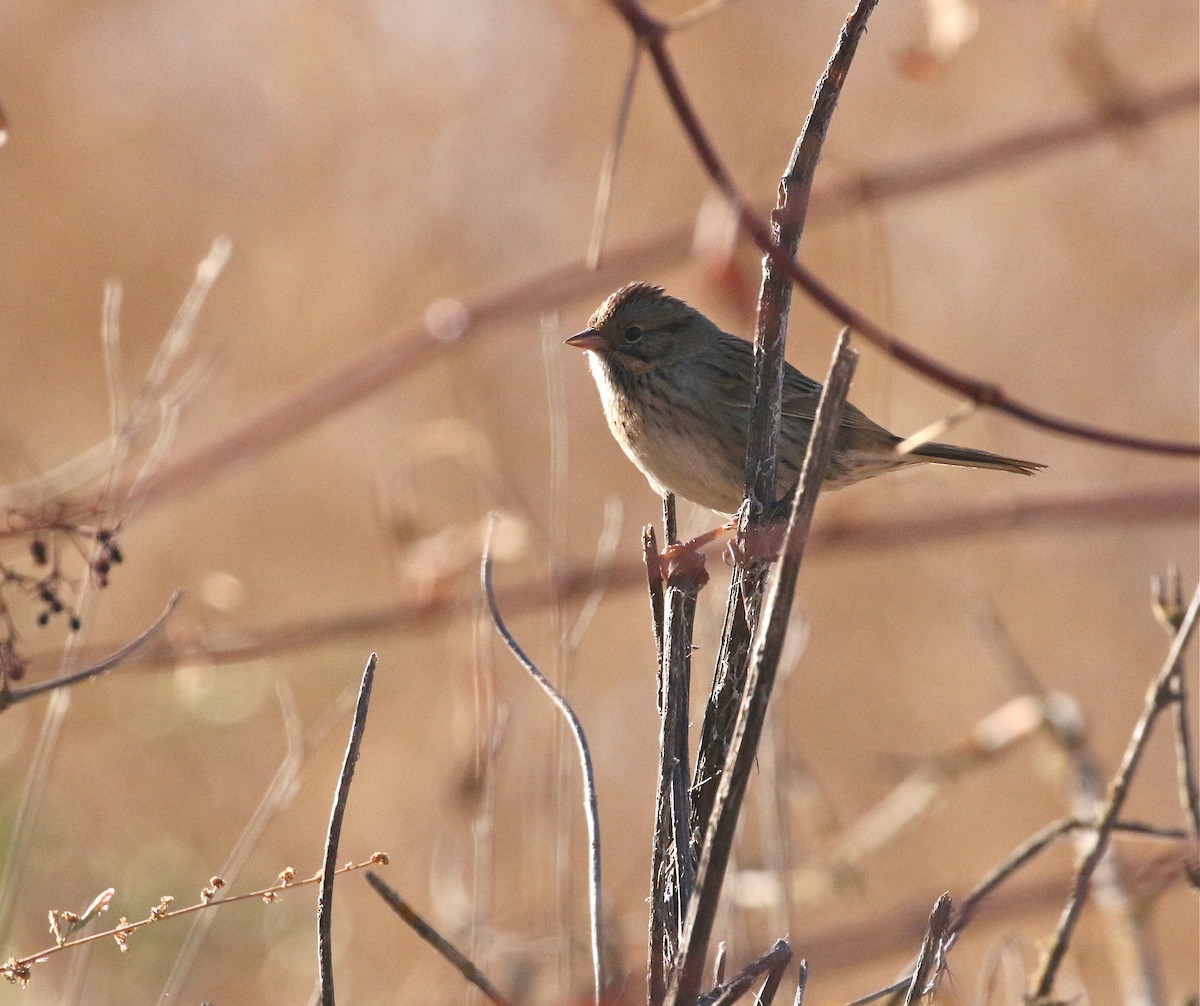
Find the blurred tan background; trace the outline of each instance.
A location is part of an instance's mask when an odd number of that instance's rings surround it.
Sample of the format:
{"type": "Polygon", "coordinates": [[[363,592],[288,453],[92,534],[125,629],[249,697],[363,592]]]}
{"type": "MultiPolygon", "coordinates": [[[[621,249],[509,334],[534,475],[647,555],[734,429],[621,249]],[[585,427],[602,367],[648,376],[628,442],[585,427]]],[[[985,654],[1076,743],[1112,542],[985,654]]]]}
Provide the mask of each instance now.
{"type": "MultiPolygon", "coordinates": [[[[189,593],[155,659],[76,689],[24,838],[10,840],[48,701],[19,704],[0,717],[0,818],[9,871],[2,957],[45,947],[47,909],[81,909],[103,888],[118,889],[109,919],[142,917],[163,893],[189,903],[226,859],[286,755],[286,723],[318,732],[375,649],[380,672],[342,842],[343,860],[390,852],[386,878],[525,1002],[565,1002],[587,990],[584,871],[574,763],[556,764],[554,712],[478,618],[477,562],[485,513],[504,511],[497,589],[517,607],[517,586],[592,564],[606,516],[622,510],[612,563],[628,567],[660,505],[609,437],[584,360],[562,345],[610,288],[633,278],[662,283],[736,331],[750,333],[758,256],[739,245],[728,264],[666,256],[605,274],[551,311],[516,311],[435,352],[416,371],[282,446],[131,515],[120,539],[126,559],[85,619],[85,646],[106,649],[146,627],[176,586],[189,593]],[[426,602],[444,604],[438,619],[321,640],[239,661],[206,659],[205,649],[262,639],[267,630],[426,602]],[[556,869],[562,787],[569,793],[568,863],[556,869]],[[480,780],[475,755],[498,720],[493,769],[480,780]]],[[[597,185],[632,47],[622,24],[600,3],[112,3],[8,4],[0,14],[0,97],[12,134],[0,157],[0,473],[7,484],[50,471],[109,435],[100,323],[105,281],[124,283],[121,336],[126,381],[136,390],[201,260],[218,234],[234,246],[177,373],[198,362],[206,378],[186,405],[167,467],[430,309],[579,259],[587,246],[597,185]]],[[[1149,578],[1177,561],[1189,592],[1198,577],[1196,520],[1152,516],[1115,525],[1072,522],[877,549],[815,550],[800,577],[795,654],[748,811],[739,868],[816,865],[919,759],[961,748],[976,722],[1016,693],[987,622],[992,611],[1044,686],[1075,697],[1106,777],[1115,769],[1167,640],[1149,611],[1149,578]]],[[[959,183],[813,220],[801,256],[851,302],[920,348],[1056,414],[1153,437],[1197,440],[1198,143],[1195,106],[959,183]]],[[[930,54],[928,9],[914,0],[891,0],[874,15],[829,134],[820,181],[926,160],[1180,82],[1196,74],[1196,4],[981,2],[974,34],[930,54]]],[[[737,967],[785,935],[811,966],[810,1002],[840,1003],[891,981],[917,946],[928,907],[944,889],[959,897],[1036,828],[1072,811],[1059,755],[1040,736],[945,787],[927,816],[836,877],[826,898],[748,890],[719,927],[737,967]]],[[[643,591],[611,587],[575,647],[563,643],[585,604],[579,596],[514,612],[511,624],[530,653],[565,688],[589,732],[599,776],[612,965],[629,971],[631,1002],[641,997],[656,741],[653,644],[643,591]]],[[[746,193],[770,201],[847,6],[735,0],[671,41],[698,110],[746,193]]],[[[948,439],[1048,464],[1036,481],[947,468],[868,482],[822,501],[818,526],[1196,483],[1196,463],[1102,448],[977,413],[948,439]]],[[[305,1003],[316,976],[312,889],[222,910],[171,1002],[305,1003]]],[[[607,250],[690,225],[710,191],[653,79],[640,79],[613,195],[607,250]]],[[[346,1003],[468,1002],[466,986],[353,875],[339,882],[335,922],[338,991],[346,1003]]],[[[980,919],[954,951],[944,1001],[970,1002],[991,963],[1032,965],[1057,916],[1073,860],[1066,844],[1018,878],[1011,902],[980,919]]],[[[135,935],[128,956],[109,944],[37,967],[22,1002],[155,1003],[188,930],[181,920],[135,935]]],[[[294,798],[269,821],[231,891],[267,886],[284,866],[316,871],[349,718],[345,713],[305,752],[294,798]]],[[[1177,874],[1138,882],[1168,1002],[1197,991],[1196,900],[1177,874]]],[[[945,415],[958,403],[865,346],[853,400],[903,434],[945,415]]],[[[1121,1002],[1102,918],[1089,911],[1059,991],[1098,1003],[1121,1002]]],[[[1163,731],[1136,781],[1129,817],[1178,825],[1172,745],[1163,731]]],[[[797,298],[788,353],[808,373],[823,375],[837,325],[797,298]]],[[[15,592],[7,596],[36,681],[64,641],[15,592]]],[[[726,568],[714,557],[698,642],[696,692],[705,692],[720,627],[726,568]]],[[[1164,847],[1122,842],[1136,873],[1164,847]]],[[[29,542],[16,537],[0,559],[22,569],[29,542]]],[[[688,530],[712,519],[687,510],[688,530]]]]}

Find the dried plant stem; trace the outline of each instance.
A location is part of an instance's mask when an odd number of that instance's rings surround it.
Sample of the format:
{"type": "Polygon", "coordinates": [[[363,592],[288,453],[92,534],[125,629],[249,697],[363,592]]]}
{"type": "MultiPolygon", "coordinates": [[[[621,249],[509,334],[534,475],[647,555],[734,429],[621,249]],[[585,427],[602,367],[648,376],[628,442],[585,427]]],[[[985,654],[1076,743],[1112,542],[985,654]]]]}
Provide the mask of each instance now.
{"type": "Polygon", "coordinates": [[[326,839],[317,915],[318,933],[318,965],[322,1006],[334,1006],[335,999],[332,969],[332,936],[333,881],[337,866],[338,849],[346,804],[359,755],[369,707],[377,659],[373,652],[368,658],[362,677],[350,735],[331,812],[326,839]]]}
{"type": "MultiPolygon", "coordinates": [[[[650,1004],[661,1003],[672,978],[686,909],[695,884],[695,865],[689,833],[690,807],[688,760],[688,727],[693,629],[699,591],[707,580],[703,555],[693,552],[671,561],[666,583],[665,614],[660,675],[662,686],[659,704],[661,714],[659,780],[652,865],[649,988],[650,1004]]],[[[667,520],[668,537],[674,533],[673,520],[667,520]]],[[[652,560],[657,568],[660,560],[655,555],[652,560]]]]}
{"type": "Polygon", "coordinates": [[[945,965],[945,950],[952,918],[952,907],[949,895],[944,893],[936,901],[930,915],[927,929],[912,977],[905,994],[904,1006],[912,1006],[928,995],[932,995],[939,977],[945,965]]]}
{"type": "MultiPolygon", "coordinates": [[[[1200,786],[1197,781],[1196,753],[1192,736],[1191,706],[1184,668],[1180,664],[1175,671],[1176,722],[1175,740],[1178,769],[1178,783],[1181,806],[1192,830],[1193,838],[1200,842],[1200,786]]],[[[1181,582],[1178,567],[1172,565],[1165,576],[1152,578],[1153,604],[1155,615],[1169,636],[1173,636],[1178,630],[1184,616],[1181,582]]]]}
{"type": "MultiPolygon", "coordinates": [[[[280,895],[299,888],[322,883],[323,873],[319,872],[305,879],[287,879],[258,890],[222,898],[207,898],[188,906],[171,910],[132,922],[125,922],[107,930],[63,942],[22,958],[12,958],[0,967],[0,976],[19,982],[27,981],[30,968],[59,953],[97,942],[128,935],[144,927],[209,909],[252,900],[259,900],[273,903],[280,895]]],[[[348,863],[334,870],[334,874],[344,874],[389,862],[386,854],[376,853],[370,859],[357,863],[348,863]]]]}
{"type": "Polygon", "coordinates": [[[1054,941],[1041,964],[1033,985],[1033,995],[1039,999],[1049,997],[1090,888],[1092,877],[1104,854],[1114,825],[1123,806],[1155,720],[1175,699],[1175,680],[1182,667],[1182,656],[1194,630],[1200,603],[1200,587],[1198,587],[1176,634],[1166,661],[1148,688],[1142,713],[1134,729],[1117,773],[1109,789],[1109,796],[1099,820],[1091,847],[1078,865],[1073,884],[1057,928],[1054,941]]]}
{"type": "Polygon", "coordinates": [[[711,1006],[729,1006],[743,996],[758,977],[764,974],[768,976],[761,993],[756,998],[760,1006],[769,1006],[780,985],[785,968],[793,956],[791,949],[785,940],[778,940],[766,954],[743,969],[726,982],[711,991],[704,999],[711,1006]]]}
{"type": "Polygon", "coordinates": [[[691,1005],[697,994],[737,822],[771,693],[805,544],[825,467],[831,454],[841,412],[858,357],[848,344],[848,332],[841,332],[829,374],[822,393],[785,536],[781,560],[773,569],[751,646],[746,685],[698,863],[695,892],[689,904],[676,980],[668,999],[676,1006],[691,1005]]]}
{"type": "Polygon", "coordinates": [[[512,1006],[511,1001],[505,997],[476,965],[444,937],[409,905],[399,894],[372,871],[368,871],[365,876],[369,884],[403,921],[440,954],[493,1003],[497,1006],[512,1006]]]}
{"type": "Polygon", "coordinates": [[[591,754],[583,727],[571,706],[529,658],[509,630],[498,608],[492,581],[491,536],[493,522],[489,520],[485,549],[481,565],[481,582],[488,609],[497,632],[513,655],[550,699],[568,723],[577,747],[583,779],[584,809],[588,832],[589,854],[589,894],[591,946],[593,965],[594,1003],[599,1006],[603,987],[601,920],[601,865],[598,805],[591,754]]]}

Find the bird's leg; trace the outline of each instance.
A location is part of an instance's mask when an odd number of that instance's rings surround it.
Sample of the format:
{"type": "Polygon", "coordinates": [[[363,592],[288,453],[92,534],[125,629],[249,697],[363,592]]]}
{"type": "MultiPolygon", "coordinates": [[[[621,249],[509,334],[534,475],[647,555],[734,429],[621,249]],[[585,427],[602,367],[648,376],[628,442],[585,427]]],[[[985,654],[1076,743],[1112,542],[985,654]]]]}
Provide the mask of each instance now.
{"type": "MultiPolygon", "coordinates": [[[[769,564],[778,558],[798,485],[794,485],[783,497],[768,507],[756,530],[746,536],[743,543],[735,539],[729,543],[727,561],[732,565],[769,564]]],[[[740,516],[734,518],[735,526],[740,516]]]]}
{"type": "Polygon", "coordinates": [[[660,562],[664,581],[668,580],[673,573],[677,573],[694,563],[704,548],[721,537],[736,530],[738,525],[738,518],[736,515],[722,525],[686,541],[669,544],[665,547],[660,555],[660,562]]]}

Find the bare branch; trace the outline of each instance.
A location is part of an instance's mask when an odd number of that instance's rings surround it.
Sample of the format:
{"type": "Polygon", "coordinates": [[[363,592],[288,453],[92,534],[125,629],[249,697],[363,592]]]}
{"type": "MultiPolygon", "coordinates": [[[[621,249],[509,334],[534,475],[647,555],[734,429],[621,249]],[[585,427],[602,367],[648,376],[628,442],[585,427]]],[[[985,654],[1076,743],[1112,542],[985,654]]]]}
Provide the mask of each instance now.
{"type": "Polygon", "coordinates": [[[74,672],[26,687],[14,689],[7,687],[7,677],[0,689],[0,712],[17,703],[42,694],[102,675],[125,661],[157,636],[183,596],[183,591],[177,588],[154,623],[137,636],[108,655],[74,672]]]}
{"type": "Polygon", "coordinates": [[[495,986],[477,966],[447,940],[429,923],[412,908],[399,894],[372,871],[367,871],[366,880],[397,915],[477,988],[496,1006],[512,1006],[511,1001],[501,994],[495,986]]]}
{"type": "MultiPolygon", "coordinates": [[[[317,376],[303,387],[283,394],[233,429],[164,468],[151,485],[145,503],[151,505],[206,484],[258,456],[305,434],[324,420],[433,361],[446,346],[444,340],[434,339],[424,322],[399,326],[355,359],[317,376]]],[[[866,203],[879,202],[977,178],[1106,136],[1113,123],[1109,114],[1091,111],[1022,130],[957,152],[939,154],[814,187],[811,212],[823,218],[849,212],[866,203]]],[[[460,338],[468,338],[486,325],[515,315],[552,307],[574,297],[605,291],[617,277],[688,260],[693,250],[693,225],[689,223],[608,251],[603,272],[591,272],[586,257],[571,261],[523,280],[498,286],[459,300],[465,324],[460,338]]],[[[1191,78],[1139,96],[1133,104],[1142,120],[1147,121],[1192,109],[1200,98],[1200,80],[1191,78]]]]}
{"type": "Polygon", "coordinates": [[[601,870],[598,807],[593,766],[587,739],[581,723],[570,705],[525,653],[509,630],[498,608],[492,581],[491,536],[493,522],[489,520],[485,549],[481,565],[481,583],[488,608],[497,632],[513,655],[548,696],[567,722],[577,746],[583,778],[584,808],[588,831],[590,872],[589,893],[593,966],[594,1002],[599,1006],[603,985],[601,923],[601,870]]]}
{"type": "Polygon", "coordinates": [[[1175,636],[1167,658],[1148,689],[1142,714],[1135,726],[1116,776],[1109,789],[1109,797],[1099,821],[1091,848],[1078,865],[1071,891],[1059,921],[1054,941],[1042,963],[1034,984],[1034,997],[1045,998],[1049,996],[1089,891],[1092,877],[1105,852],[1113,827],[1122,808],[1155,720],[1160,713],[1174,701],[1174,681],[1181,666],[1182,656],[1194,630],[1200,605],[1200,587],[1198,587],[1175,636]]]}

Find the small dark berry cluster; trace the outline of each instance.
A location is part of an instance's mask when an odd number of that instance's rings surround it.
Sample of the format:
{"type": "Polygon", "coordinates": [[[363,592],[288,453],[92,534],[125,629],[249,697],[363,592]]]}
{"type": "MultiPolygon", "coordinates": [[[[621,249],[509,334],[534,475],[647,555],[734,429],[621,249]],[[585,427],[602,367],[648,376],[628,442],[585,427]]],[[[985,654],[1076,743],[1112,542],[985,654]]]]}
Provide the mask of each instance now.
{"type": "Polygon", "coordinates": [[[55,616],[65,615],[70,631],[78,631],[83,623],[73,603],[79,585],[63,573],[61,562],[62,543],[66,542],[75,549],[87,564],[89,574],[98,588],[107,587],[112,566],[124,560],[113,529],[103,527],[93,528],[72,524],[62,523],[40,531],[29,541],[29,553],[35,571],[27,572],[0,562],[0,680],[20,680],[28,664],[17,649],[18,632],[5,593],[6,589],[14,589],[37,602],[36,624],[45,628],[55,616]]]}
{"type": "Polygon", "coordinates": [[[112,565],[123,563],[123,554],[119,547],[111,530],[102,528],[96,531],[94,535],[95,540],[100,547],[97,555],[90,563],[92,574],[96,578],[97,586],[102,588],[108,585],[108,578],[112,565]]]}

